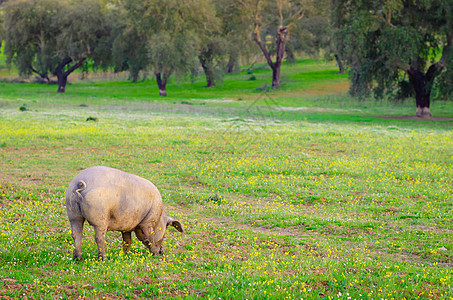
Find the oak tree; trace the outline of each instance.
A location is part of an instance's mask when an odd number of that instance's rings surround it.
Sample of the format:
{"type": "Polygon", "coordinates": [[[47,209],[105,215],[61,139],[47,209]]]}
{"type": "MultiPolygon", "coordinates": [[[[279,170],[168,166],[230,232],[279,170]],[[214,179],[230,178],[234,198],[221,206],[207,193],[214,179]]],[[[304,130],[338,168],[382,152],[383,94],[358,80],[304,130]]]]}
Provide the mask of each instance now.
{"type": "Polygon", "coordinates": [[[17,0],[5,2],[5,22],[6,32],[5,52],[9,63],[14,63],[17,67],[20,75],[30,75],[34,73],[49,81],[49,75],[55,75],[58,80],[58,92],[64,93],[69,75],[75,70],[81,67],[88,58],[94,59],[94,67],[109,59],[109,44],[110,24],[106,21],[104,8],[98,0],[85,0],[66,2],[54,0],[17,0]]]}
{"type": "Polygon", "coordinates": [[[308,0],[301,0],[297,1],[285,0],[270,1],[262,0],[239,0],[249,17],[251,28],[251,35],[252,39],[258,46],[262,52],[266,61],[272,70],[272,87],[276,88],[280,86],[280,71],[284,56],[287,44],[289,40],[291,31],[304,16],[307,8],[308,0]],[[272,56],[266,39],[270,34],[274,36],[273,41],[275,44],[275,60],[272,56]]]}
{"type": "Polygon", "coordinates": [[[128,18],[134,22],[134,25],[142,38],[147,42],[146,46],[148,58],[148,62],[155,76],[159,91],[159,96],[166,96],[166,86],[169,78],[174,74],[195,74],[199,66],[199,62],[198,58],[202,39],[210,29],[215,13],[211,0],[190,0],[186,1],[172,0],[126,0],[121,2],[128,14],[128,18]]]}
{"type": "Polygon", "coordinates": [[[343,53],[350,68],[350,74],[352,81],[352,92],[356,94],[367,94],[373,89],[378,96],[401,85],[406,76],[415,94],[416,104],[416,115],[420,117],[430,117],[430,99],[432,88],[436,80],[442,73],[453,68],[453,62],[451,58],[453,35],[453,1],[435,0],[424,1],[418,0],[403,0],[357,1],[335,0],[336,5],[344,11],[344,17],[339,32],[343,39],[344,46],[343,53]]]}

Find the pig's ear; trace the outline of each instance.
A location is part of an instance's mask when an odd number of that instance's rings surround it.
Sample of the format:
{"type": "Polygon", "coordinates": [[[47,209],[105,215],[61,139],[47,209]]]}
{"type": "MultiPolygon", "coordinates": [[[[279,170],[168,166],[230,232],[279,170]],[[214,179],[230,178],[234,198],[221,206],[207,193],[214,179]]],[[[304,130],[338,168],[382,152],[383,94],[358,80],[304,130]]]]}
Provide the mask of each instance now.
{"type": "Polygon", "coordinates": [[[174,227],[180,232],[184,232],[182,225],[179,221],[175,220],[170,217],[167,217],[167,228],[168,226],[172,226],[174,227]]]}

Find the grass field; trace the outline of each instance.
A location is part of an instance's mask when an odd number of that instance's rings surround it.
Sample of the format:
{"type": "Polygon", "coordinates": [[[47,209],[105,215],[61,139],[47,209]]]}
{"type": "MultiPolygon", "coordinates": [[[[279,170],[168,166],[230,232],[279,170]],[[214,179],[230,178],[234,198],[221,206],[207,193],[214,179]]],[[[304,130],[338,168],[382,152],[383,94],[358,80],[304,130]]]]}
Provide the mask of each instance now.
{"type": "Polygon", "coordinates": [[[269,70],[254,70],[255,81],[247,72],[226,77],[215,89],[205,89],[203,79],[172,81],[168,87],[169,98],[159,99],[154,81],[148,80],[134,84],[125,81],[73,80],[65,95],[56,94],[56,86],[0,82],[0,299],[130,299],[145,298],[168,299],[453,299],[453,172],[453,110],[452,102],[434,102],[431,109],[434,116],[445,117],[440,121],[413,120],[401,117],[415,114],[414,103],[393,104],[385,101],[355,100],[346,96],[348,85],[346,75],[336,75],[335,65],[314,60],[304,60],[283,67],[283,89],[265,92],[261,88],[271,80],[269,70]],[[162,193],[168,214],[182,222],[186,232],[182,235],[171,228],[167,233],[165,254],[160,257],[151,256],[133,235],[132,253],[126,256],[122,253],[121,236],[117,231],[107,233],[107,261],[98,261],[93,229],[86,223],[82,246],[84,261],[72,261],[73,245],[63,199],[67,185],[78,172],[93,165],[106,165],[139,175],[154,182],[162,193]]]}

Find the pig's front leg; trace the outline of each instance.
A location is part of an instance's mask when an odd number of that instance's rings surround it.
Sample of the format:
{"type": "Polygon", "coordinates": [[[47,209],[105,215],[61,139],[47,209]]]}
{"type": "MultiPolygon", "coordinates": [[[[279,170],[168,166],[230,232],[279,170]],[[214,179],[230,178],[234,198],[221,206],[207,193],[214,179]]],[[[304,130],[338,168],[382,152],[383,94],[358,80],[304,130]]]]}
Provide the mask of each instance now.
{"type": "Polygon", "coordinates": [[[131,232],[122,232],[123,244],[123,250],[126,255],[129,251],[131,247],[132,241],[131,236],[131,232]]]}

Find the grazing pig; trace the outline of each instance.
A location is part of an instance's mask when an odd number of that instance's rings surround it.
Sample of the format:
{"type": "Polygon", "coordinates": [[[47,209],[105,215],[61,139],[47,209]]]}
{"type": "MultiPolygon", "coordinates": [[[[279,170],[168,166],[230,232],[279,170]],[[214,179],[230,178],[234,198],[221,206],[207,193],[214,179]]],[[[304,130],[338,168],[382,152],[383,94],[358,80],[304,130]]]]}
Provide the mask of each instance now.
{"type": "Polygon", "coordinates": [[[123,249],[126,254],[131,247],[131,232],[134,231],[138,239],[155,255],[162,254],[163,250],[163,242],[167,226],[171,225],[180,232],[184,232],[181,223],[169,217],[165,212],[160,193],[154,184],[144,178],[115,169],[101,166],[96,166],[84,170],[75,177],[70,183],[66,193],[66,207],[75,246],[73,257],[81,261],[81,241],[83,226],[86,219],[95,229],[95,240],[98,247],[100,260],[105,258],[105,236],[107,231],[121,231],[124,243],[123,249]]]}

